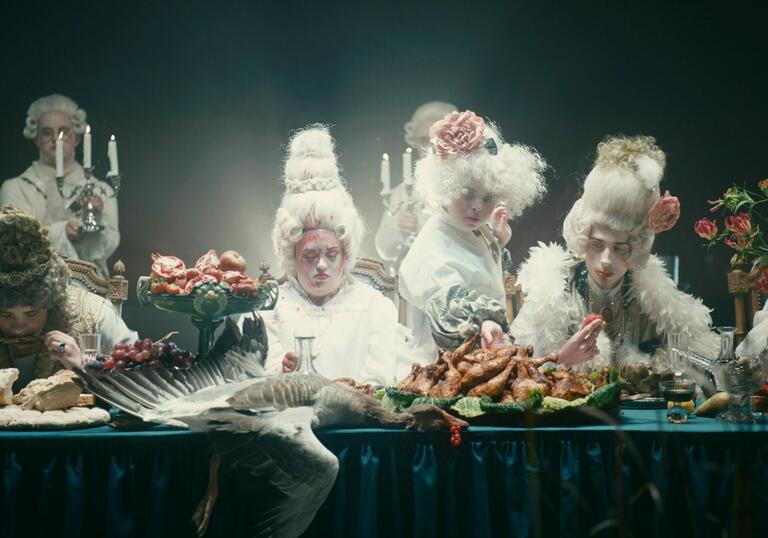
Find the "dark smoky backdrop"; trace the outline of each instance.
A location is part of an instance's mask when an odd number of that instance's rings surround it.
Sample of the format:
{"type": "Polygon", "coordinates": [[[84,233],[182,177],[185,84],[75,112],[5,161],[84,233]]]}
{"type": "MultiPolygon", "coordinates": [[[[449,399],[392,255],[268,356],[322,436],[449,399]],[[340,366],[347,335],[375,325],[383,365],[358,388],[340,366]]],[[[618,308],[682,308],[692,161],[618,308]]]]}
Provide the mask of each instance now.
{"type": "Polygon", "coordinates": [[[575,199],[601,137],[617,133],[654,135],[669,157],[663,186],[682,199],[682,216],[676,228],[657,237],[655,251],[680,256],[680,279],[712,309],[716,324],[733,323],[725,276],[730,253],[723,247],[708,253],[692,230],[695,221],[708,214],[707,199],[714,199],[732,182],[752,184],[768,176],[765,91],[766,43],[757,4],[685,2],[349,2],[176,2],[32,3],[0,8],[3,30],[0,34],[0,178],[16,177],[36,156],[36,148],[21,135],[27,108],[34,98],[56,92],[72,96],[87,112],[94,134],[94,161],[101,178],[107,169],[106,139],[116,133],[124,184],[119,196],[121,243],[113,258],[125,261],[132,294],[123,314],[128,324],[144,335],[157,337],[170,330],[182,330],[181,342],[192,347],[197,331],[182,316],[141,308],[133,295],[137,277],[149,272],[151,252],[177,255],[190,264],[208,248],[240,250],[256,274],[259,260],[274,262],[270,238],[272,219],[283,190],[279,180],[286,142],[292,131],[313,122],[331,123],[348,186],[369,226],[365,253],[374,254],[372,237],[382,214],[379,177],[380,154],[389,152],[398,171],[403,148],[402,125],[420,103],[439,98],[498,122],[506,139],[535,146],[550,164],[548,197],[513,223],[512,256],[518,264],[537,241],[559,241],[562,219],[575,199]]]}

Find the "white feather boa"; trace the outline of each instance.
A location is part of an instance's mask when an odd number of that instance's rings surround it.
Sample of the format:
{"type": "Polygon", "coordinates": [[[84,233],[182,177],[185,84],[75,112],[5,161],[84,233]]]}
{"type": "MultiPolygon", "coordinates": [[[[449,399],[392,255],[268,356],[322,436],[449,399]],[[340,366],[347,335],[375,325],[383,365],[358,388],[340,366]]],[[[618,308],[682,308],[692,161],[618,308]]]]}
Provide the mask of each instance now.
{"type": "MultiPolygon", "coordinates": [[[[530,250],[529,258],[520,266],[517,279],[525,295],[523,308],[512,324],[511,331],[520,345],[534,345],[537,356],[557,351],[570,339],[572,327],[578,327],[587,311],[585,301],[570,285],[578,260],[560,245],[540,243],[530,250]]],[[[679,291],[658,258],[651,256],[645,268],[632,270],[631,297],[639,302],[640,309],[656,327],[659,334],[685,331],[689,333],[691,350],[707,357],[716,357],[719,349],[719,337],[711,331],[710,311],[699,299],[679,291]]],[[[599,356],[583,366],[593,368],[609,364],[609,339],[602,333],[598,339],[599,356]]],[[[639,360],[651,361],[651,357],[640,352],[635,345],[626,342],[619,354],[623,363],[639,360]]]]}

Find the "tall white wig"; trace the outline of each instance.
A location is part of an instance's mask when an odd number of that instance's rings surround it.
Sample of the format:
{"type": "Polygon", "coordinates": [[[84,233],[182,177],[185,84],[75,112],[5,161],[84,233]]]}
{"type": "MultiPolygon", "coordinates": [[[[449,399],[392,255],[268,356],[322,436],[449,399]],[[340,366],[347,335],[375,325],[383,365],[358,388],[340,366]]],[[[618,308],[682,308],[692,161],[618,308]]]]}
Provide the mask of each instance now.
{"type": "Polygon", "coordinates": [[[344,271],[348,276],[358,257],[363,236],[365,231],[363,221],[345,187],[337,162],[333,140],[327,127],[322,125],[312,125],[292,135],[285,161],[283,179],[286,191],[275,216],[272,236],[274,251],[286,275],[293,277],[296,271],[295,248],[305,231],[313,229],[326,229],[334,232],[342,244],[345,257],[344,271]]]}
{"type": "Polygon", "coordinates": [[[458,110],[456,106],[447,102],[437,101],[430,101],[419,106],[414,112],[410,120],[404,124],[404,137],[406,144],[420,151],[428,150],[429,142],[429,131],[431,126],[436,122],[442,119],[450,113],[458,110]]]}
{"type": "Polygon", "coordinates": [[[608,137],[598,144],[595,164],[585,180],[582,196],[577,200],[564,220],[563,235],[571,252],[580,258],[586,254],[586,244],[593,224],[601,224],[615,231],[628,232],[632,253],[628,261],[629,268],[641,268],[646,265],[655,236],[648,224],[648,215],[653,205],[660,197],[659,184],[663,176],[666,160],[665,154],[655,143],[655,138],[648,136],[616,136],[608,137]]]}
{"type": "Polygon", "coordinates": [[[68,114],[72,119],[74,130],[78,135],[82,135],[85,131],[87,122],[87,116],[86,111],[78,107],[77,103],[70,98],[66,96],[58,94],[54,94],[36,99],[30,106],[27,112],[26,123],[23,134],[26,138],[34,140],[38,134],[38,123],[41,116],[50,112],[62,112],[68,114]]]}
{"type": "Polygon", "coordinates": [[[544,173],[547,168],[545,160],[532,148],[520,144],[504,142],[496,125],[485,122],[470,111],[452,113],[432,126],[432,148],[417,163],[415,172],[417,192],[432,210],[438,210],[460,195],[460,191],[474,180],[478,180],[488,191],[497,195],[498,202],[506,206],[510,218],[516,217],[542,197],[546,191],[544,173]],[[469,151],[459,150],[458,154],[448,156],[439,154],[439,127],[451,122],[461,121],[468,116],[478,127],[482,145],[469,151]]]}

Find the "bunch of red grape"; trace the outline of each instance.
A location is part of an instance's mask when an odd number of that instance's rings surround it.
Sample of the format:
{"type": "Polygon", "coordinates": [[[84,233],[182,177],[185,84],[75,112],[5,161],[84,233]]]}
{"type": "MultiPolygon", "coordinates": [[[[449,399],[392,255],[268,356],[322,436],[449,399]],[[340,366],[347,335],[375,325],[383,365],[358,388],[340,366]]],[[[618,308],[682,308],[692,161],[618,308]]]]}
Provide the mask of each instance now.
{"type": "Polygon", "coordinates": [[[92,370],[117,371],[128,369],[149,368],[154,369],[162,367],[171,368],[188,368],[194,362],[194,357],[190,351],[180,349],[175,342],[153,342],[148,337],[141,340],[137,340],[133,343],[115,344],[112,352],[108,355],[98,355],[95,360],[88,363],[86,367],[92,370]]]}

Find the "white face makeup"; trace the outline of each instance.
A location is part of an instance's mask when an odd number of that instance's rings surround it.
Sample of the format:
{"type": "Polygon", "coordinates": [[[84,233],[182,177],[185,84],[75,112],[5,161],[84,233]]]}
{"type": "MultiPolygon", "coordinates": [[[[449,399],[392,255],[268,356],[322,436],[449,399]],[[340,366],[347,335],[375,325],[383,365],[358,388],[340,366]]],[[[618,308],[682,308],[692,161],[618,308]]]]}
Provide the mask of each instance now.
{"type": "Polygon", "coordinates": [[[476,230],[487,222],[497,203],[498,198],[494,193],[489,191],[477,180],[473,180],[470,184],[464,187],[460,192],[459,196],[450,203],[446,208],[451,219],[456,225],[469,230],[476,230]]]}
{"type": "Polygon", "coordinates": [[[33,336],[39,334],[42,330],[47,320],[48,313],[47,309],[28,306],[19,306],[9,308],[5,310],[0,310],[0,333],[7,337],[12,338],[26,336],[33,336]]]}
{"type": "Polygon", "coordinates": [[[63,133],[63,153],[65,166],[74,160],[75,148],[79,142],[79,137],[74,130],[74,125],[70,115],[63,112],[53,111],[41,115],[38,121],[38,132],[35,143],[39,149],[39,158],[41,162],[50,166],[55,166],[55,155],[56,141],[60,133],[63,133]]]}
{"type": "Polygon", "coordinates": [[[610,289],[617,285],[628,271],[628,260],[631,254],[631,247],[628,242],[629,236],[628,232],[620,232],[599,224],[594,224],[591,229],[586,248],[586,262],[588,273],[601,289],[610,289]]]}
{"type": "Polygon", "coordinates": [[[342,244],[333,231],[322,229],[306,231],[295,247],[296,277],[304,293],[316,304],[322,304],[330,296],[335,295],[342,283],[345,257],[342,244]]]}

